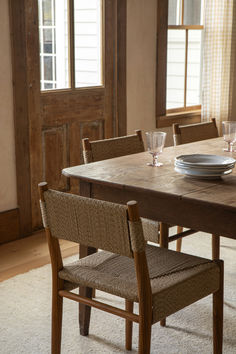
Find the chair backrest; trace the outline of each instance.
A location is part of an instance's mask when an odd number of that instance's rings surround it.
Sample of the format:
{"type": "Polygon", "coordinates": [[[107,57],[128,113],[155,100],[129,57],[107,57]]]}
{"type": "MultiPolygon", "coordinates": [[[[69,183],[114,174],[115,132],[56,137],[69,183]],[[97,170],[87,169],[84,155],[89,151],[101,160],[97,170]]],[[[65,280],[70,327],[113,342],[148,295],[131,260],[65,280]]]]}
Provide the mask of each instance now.
{"type": "Polygon", "coordinates": [[[173,137],[175,147],[177,145],[199,141],[212,138],[215,138],[219,136],[216,124],[215,118],[212,118],[211,122],[205,122],[194,124],[189,125],[185,125],[173,124],[173,137]]]}
{"type": "Polygon", "coordinates": [[[143,235],[141,221],[134,223],[139,225],[138,228],[128,224],[127,206],[112,203],[83,197],[76,195],[56,191],[45,188],[46,183],[39,186],[41,198],[40,202],[44,226],[49,229],[52,237],[69,240],[86,246],[98,248],[118,254],[130,257],[133,257],[133,253],[141,243],[145,247],[144,237],[143,235]]]}
{"type": "Polygon", "coordinates": [[[89,163],[108,159],[137,153],[144,151],[144,146],[142,138],[141,130],[136,130],[135,134],[126,136],[107,139],[94,141],[90,142],[88,138],[82,139],[83,149],[83,155],[85,163],[89,163]]]}

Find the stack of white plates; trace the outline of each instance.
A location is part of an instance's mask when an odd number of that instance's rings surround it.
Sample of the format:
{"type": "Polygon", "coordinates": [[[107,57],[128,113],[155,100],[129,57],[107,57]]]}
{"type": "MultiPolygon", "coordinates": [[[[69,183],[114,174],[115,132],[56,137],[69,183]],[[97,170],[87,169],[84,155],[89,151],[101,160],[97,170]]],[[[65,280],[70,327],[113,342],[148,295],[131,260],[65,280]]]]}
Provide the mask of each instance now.
{"type": "Polygon", "coordinates": [[[179,173],[188,176],[199,178],[203,178],[212,179],[220,177],[231,173],[234,167],[236,160],[230,157],[224,156],[213,155],[201,154],[193,154],[191,155],[182,155],[175,158],[175,170],[179,173]]]}

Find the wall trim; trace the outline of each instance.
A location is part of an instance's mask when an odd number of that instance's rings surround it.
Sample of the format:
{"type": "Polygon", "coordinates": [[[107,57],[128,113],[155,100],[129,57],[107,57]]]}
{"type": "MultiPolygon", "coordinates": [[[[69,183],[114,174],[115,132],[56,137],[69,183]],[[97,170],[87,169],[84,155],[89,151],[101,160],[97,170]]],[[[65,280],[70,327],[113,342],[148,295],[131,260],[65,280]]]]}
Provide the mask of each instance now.
{"type": "Polygon", "coordinates": [[[6,211],[0,212],[0,244],[6,243],[20,238],[20,233],[19,212],[19,208],[15,208],[17,209],[13,209],[6,211]]]}

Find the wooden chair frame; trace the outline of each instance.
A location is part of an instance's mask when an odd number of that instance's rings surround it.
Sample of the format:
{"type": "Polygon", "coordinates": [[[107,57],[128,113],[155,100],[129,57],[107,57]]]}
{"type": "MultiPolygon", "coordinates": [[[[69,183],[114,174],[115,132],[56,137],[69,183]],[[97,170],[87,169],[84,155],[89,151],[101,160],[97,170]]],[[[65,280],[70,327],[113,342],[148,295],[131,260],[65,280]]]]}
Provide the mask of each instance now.
{"type": "MultiPolygon", "coordinates": [[[[62,317],[63,303],[63,296],[86,306],[87,310],[90,315],[91,307],[94,307],[104,311],[121,317],[126,320],[126,350],[132,350],[132,323],[135,322],[139,324],[139,354],[150,354],[151,339],[152,313],[152,294],[146,255],[145,251],[139,252],[133,252],[136,273],[139,302],[139,315],[133,313],[133,302],[126,300],[125,310],[108,305],[92,299],[92,288],[88,288],[87,296],[78,295],[64,289],[64,281],[58,277],[58,272],[63,269],[63,264],[60,247],[58,238],[52,237],[49,227],[45,227],[46,235],[50,253],[52,272],[52,326],[51,349],[51,354],[60,354],[61,350],[62,317]]],[[[223,324],[223,262],[219,260],[217,261],[220,271],[220,287],[213,295],[213,342],[214,354],[222,354],[223,324]]],[[[140,220],[137,201],[132,201],[127,203],[128,216],[128,220],[135,222],[140,220]]],[[[40,200],[44,203],[44,192],[48,190],[47,182],[39,183],[39,190],[40,200]]]]}

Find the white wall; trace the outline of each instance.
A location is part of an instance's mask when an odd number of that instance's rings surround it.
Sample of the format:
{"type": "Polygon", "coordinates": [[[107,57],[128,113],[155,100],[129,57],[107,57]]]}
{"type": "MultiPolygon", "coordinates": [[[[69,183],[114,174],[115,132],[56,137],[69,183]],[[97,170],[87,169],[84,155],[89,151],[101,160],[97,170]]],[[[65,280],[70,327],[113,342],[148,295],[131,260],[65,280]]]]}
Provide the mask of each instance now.
{"type": "Polygon", "coordinates": [[[0,63],[1,61],[0,70],[0,212],[6,210],[12,209],[17,206],[16,185],[15,160],[14,129],[13,116],[13,102],[12,81],[11,58],[10,33],[9,26],[9,19],[8,0],[0,0],[0,63]]]}

